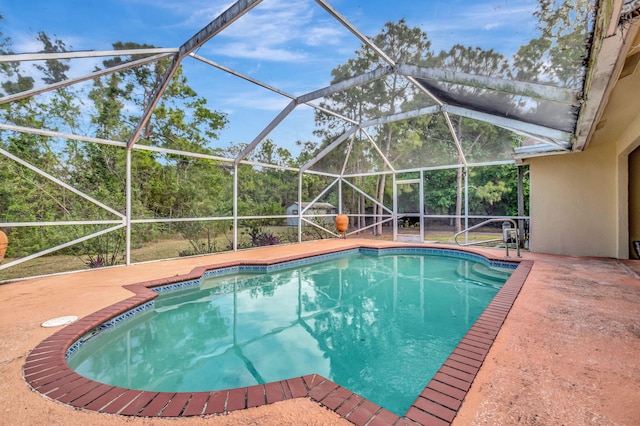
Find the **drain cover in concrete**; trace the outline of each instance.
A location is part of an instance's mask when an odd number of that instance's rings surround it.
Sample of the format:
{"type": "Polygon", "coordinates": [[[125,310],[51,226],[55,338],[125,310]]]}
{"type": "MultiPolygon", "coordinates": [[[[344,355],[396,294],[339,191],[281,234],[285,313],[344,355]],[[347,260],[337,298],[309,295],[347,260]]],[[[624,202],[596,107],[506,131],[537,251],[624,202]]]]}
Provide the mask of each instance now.
{"type": "Polygon", "coordinates": [[[42,323],[42,327],[55,327],[67,325],[72,323],[78,319],[78,317],[76,316],[62,316],[64,317],[60,317],[49,320],[42,323]]]}

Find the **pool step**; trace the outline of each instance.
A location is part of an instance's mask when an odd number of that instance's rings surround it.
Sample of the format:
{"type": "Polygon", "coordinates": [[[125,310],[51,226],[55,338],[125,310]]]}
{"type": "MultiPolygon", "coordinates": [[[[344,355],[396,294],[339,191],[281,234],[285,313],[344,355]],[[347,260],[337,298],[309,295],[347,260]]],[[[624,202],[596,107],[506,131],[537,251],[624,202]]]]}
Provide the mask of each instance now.
{"type": "Polygon", "coordinates": [[[493,283],[499,282],[500,283],[504,283],[511,274],[511,271],[507,272],[498,269],[492,268],[486,265],[480,263],[476,263],[469,269],[462,265],[458,266],[457,273],[461,276],[470,279],[480,281],[487,281],[493,283]]]}

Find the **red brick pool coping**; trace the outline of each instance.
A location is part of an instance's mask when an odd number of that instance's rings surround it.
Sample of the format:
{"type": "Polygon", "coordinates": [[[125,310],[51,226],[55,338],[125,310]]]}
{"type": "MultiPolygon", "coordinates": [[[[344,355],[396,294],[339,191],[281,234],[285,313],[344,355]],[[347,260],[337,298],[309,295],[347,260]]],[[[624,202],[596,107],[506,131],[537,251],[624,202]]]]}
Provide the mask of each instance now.
{"type": "MultiPolygon", "coordinates": [[[[117,415],[149,417],[180,417],[216,415],[300,397],[308,397],[357,425],[449,425],[455,417],[472,383],[521,289],[533,265],[533,261],[523,260],[486,308],[403,417],[397,415],[319,375],[315,374],[259,385],[220,391],[187,393],[155,392],[134,390],[103,384],[81,376],[68,366],[65,358],[67,349],[83,336],[100,325],[157,297],[157,293],[148,288],[199,278],[208,270],[243,265],[270,265],[343,250],[329,250],[300,256],[290,256],[266,262],[254,261],[236,261],[195,268],[188,274],[123,286],[134,293],[133,297],[96,312],[62,329],[43,341],[30,352],[23,367],[24,378],[31,388],[46,397],[77,408],[117,415]]],[[[506,260],[467,250],[494,261],[504,262],[506,260]]]]}

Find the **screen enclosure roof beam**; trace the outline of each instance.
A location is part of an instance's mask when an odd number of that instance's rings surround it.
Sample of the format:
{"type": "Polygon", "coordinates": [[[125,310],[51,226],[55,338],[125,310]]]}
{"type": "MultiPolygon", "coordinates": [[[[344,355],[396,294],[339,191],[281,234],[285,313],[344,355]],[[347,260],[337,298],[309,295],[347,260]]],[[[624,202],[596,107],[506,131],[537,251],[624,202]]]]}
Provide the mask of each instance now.
{"type": "Polygon", "coordinates": [[[334,94],[350,88],[357,87],[384,77],[393,71],[393,67],[389,66],[385,66],[356,76],[330,85],[330,86],[310,92],[297,98],[299,103],[305,103],[309,101],[334,94]]]}
{"type": "Polygon", "coordinates": [[[242,160],[275,128],[296,108],[297,104],[295,100],[289,103],[267,126],[266,128],[262,130],[246,148],[236,157],[235,162],[237,164],[242,160]]]}
{"type": "Polygon", "coordinates": [[[179,52],[179,48],[145,48],[143,49],[105,50],[96,51],[92,50],[84,51],[71,51],[51,53],[28,53],[18,54],[0,55],[0,63],[5,62],[16,62],[33,61],[50,60],[73,59],[116,56],[135,55],[149,55],[164,54],[171,55],[179,52]]]}
{"type": "Polygon", "coordinates": [[[560,141],[571,142],[572,133],[567,132],[521,121],[481,112],[467,108],[448,105],[444,105],[442,109],[447,112],[453,114],[478,120],[493,124],[506,129],[514,129],[525,133],[549,138],[560,141]]]}
{"type": "Polygon", "coordinates": [[[342,134],[335,140],[331,144],[326,147],[317,155],[303,166],[300,168],[300,172],[303,173],[311,167],[335,148],[343,142],[356,131],[360,127],[354,125],[342,134]]]}
{"type": "MultiPolygon", "coordinates": [[[[200,61],[230,74],[234,76],[283,96],[296,101],[296,96],[274,87],[251,77],[245,75],[199,55],[194,53],[188,55],[200,61]]],[[[306,105],[323,112],[354,124],[358,123],[356,121],[344,116],[329,109],[315,104],[311,102],[302,102],[306,105]]]]}
{"type": "MultiPolygon", "coordinates": [[[[91,80],[101,76],[110,74],[153,62],[171,55],[171,53],[160,54],[125,63],[120,65],[96,71],[81,77],[65,80],[38,88],[17,93],[0,98],[0,104],[7,103],[26,98],[79,83],[85,81],[91,80]]],[[[113,54],[105,56],[119,56],[114,52],[124,52],[122,51],[109,51],[113,54]]],[[[59,54],[52,54],[52,59],[59,54]]],[[[177,51],[177,49],[171,49],[171,51],[177,51]]]]}
{"type": "Polygon", "coordinates": [[[183,58],[205,43],[230,25],[262,1],[263,0],[239,0],[217,17],[205,27],[192,37],[179,48],[179,53],[175,55],[171,63],[160,81],[154,89],[150,97],[150,99],[127,144],[130,150],[140,137],[143,129],[147,124],[162,95],[168,86],[179,65],[183,58]]]}
{"type": "Polygon", "coordinates": [[[412,77],[430,79],[442,83],[454,84],[479,89],[486,89],[514,95],[529,97],[535,99],[551,101],[567,104],[576,105],[579,101],[579,95],[577,91],[548,85],[503,79],[459,72],[429,68],[406,64],[398,65],[398,72],[403,75],[412,77]]]}

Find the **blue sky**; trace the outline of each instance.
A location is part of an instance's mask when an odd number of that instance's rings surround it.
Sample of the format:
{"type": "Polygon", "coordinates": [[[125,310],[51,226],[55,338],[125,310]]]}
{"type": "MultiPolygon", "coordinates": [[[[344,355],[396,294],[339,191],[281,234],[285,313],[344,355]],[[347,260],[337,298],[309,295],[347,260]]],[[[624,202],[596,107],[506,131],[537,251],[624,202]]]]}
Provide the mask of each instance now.
{"type": "MultiPolygon", "coordinates": [[[[198,54],[292,94],[299,95],[327,85],[330,80],[330,70],[347,60],[360,45],[359,41],[312,0],[265,0],[248,14],[199,49],[198,54]]],[[[165,47],[178,47],[233,3],[229,1],[201,0],[0,0],[0,13],[5,18],[0,24],[0,31],[11,39],[15,53],[35,52],[41,48],[35,39],[39,30],[64,41],[70,50],[109,50],[114,41],[131,41],[165,47]]],[[[487,49],[493,48],[509,56],[535,35],[534,21],[531,15],[537,2],[526,0],[449,1],[373,0],[329,0],[330,4],[366,35],[373,36],[380,32],[385,22],[406,18],[408,26],[417,26],[426,32],[436,52],[449,48],[455,43],[487,49]]],[[[279,112],[288,103],[288,99],[229,77],[201,62],[190,59],[184,63],[186,76],[197,92],[208,99],[210,107],[228,113],[231,125],[222,135],[219,145],[226,146],[231,142],[250,142],[279,112]]],[[[288,118],[272,136],[281,145],[291,147],[294,140],[312,138],[313,118],[310,108],[303,108],[288,118]]],[[[75,72],[80,74],[92,70],[92,61],[83,60],[75,72]]]]}

